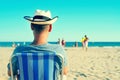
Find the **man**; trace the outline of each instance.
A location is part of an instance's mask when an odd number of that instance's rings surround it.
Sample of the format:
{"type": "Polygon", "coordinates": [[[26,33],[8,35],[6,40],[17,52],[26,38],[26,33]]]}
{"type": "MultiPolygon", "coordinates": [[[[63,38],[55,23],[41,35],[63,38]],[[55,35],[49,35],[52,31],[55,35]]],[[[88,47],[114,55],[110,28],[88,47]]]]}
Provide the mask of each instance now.
{"type": "MultiPolygon", "coordinates": [[[[31,29],[33,32],[34,38],[33,42],[29,45],[25,46],[19,46],[14,50],[13,54],[15,54],[21,52],[37,52],[41,50],[48,50],[53,51],[57,53],[62,54],[64,57],[65,62],[63,63],[65,64],[64,67],[63,74],[66,75],[67,73],[67,62],[66,55],[64,50],[60,45],[54,44],[49,44],[47,41],[49,34],[52,30],[52,23],[54,23],[58,18],[57,16],[53,18],[51,18],[51,16],[50,11],[36,10],[35,15],[33,18],[28,16],[25,16],[24,18],[29,21],[31,22],[31,29]]],[[[17,60],[15,59],[12,60],[13,67],[13,71],[14,75],[17,74],[17,60]]],[[[9,63],[8,66],[8,75],[11,76],[10,67],[9,63]]]]}
{"type": "Polygon", "coordinates": [[[85,49],[87,52],[88,44],[88,38],[86,34],[81,40],[83,51],[85,49]]]}
{"type": "Polygon", "coordinates": [[[86,52],[88,48],[88,38],[86,34],[84,37],[85,38],[84,41],[84,45],[86,52]]]}
{"type": "Polygon", "coordinates": [[[63,47],[65,47],[65,43],[66,43],[64,39],[62,39],[61,43],[63,47]]]}

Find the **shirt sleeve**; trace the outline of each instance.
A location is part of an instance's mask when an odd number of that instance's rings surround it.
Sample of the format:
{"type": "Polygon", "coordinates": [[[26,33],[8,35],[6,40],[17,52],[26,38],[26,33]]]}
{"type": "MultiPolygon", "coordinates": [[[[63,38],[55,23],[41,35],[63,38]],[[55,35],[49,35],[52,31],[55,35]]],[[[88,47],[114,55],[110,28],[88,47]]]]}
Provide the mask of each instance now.
{"type": "Polygon", "coordinates": [[[67,55],[65,51],[64,52],[64,66],[68,66],[67,55]]]}
{"type": "Polygon", "coordinates": [[[68,66],[67,55],[65,49],[61,46],[59,46],[58,52],[59,50],[58,54],[59,52],[62,56],[63,54],[64,60],[64,66],[68,66]]]}
{"type": "MultiPolygon", "coordinates": [[[[18,66],[17,63],[17,58],[16,57],[12,57],[11,61],[12,65],[13,76],[14,75],[18,74],[17,73],[18,66]]],[[[8,70],[10,70],[10,64],[9,62],[7,66],[8,70]]],[[[12,55],[12,56],[16,53],[16,49],[15,49],[12,55]]]]}

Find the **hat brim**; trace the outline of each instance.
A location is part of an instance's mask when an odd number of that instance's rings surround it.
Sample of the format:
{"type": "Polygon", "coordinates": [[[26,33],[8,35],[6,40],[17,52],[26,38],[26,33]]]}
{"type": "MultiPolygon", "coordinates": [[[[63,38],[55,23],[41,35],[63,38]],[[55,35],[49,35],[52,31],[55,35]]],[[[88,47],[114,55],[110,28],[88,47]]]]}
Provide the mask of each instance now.
{"type": "Polygon", "coordinates": [[[23,17],[30,22],[34,24],[53,24],[58,18],[58,16],[55,17],[49,20],[45,21],[33,21],[33,17],[27,16],[23,17]]]}

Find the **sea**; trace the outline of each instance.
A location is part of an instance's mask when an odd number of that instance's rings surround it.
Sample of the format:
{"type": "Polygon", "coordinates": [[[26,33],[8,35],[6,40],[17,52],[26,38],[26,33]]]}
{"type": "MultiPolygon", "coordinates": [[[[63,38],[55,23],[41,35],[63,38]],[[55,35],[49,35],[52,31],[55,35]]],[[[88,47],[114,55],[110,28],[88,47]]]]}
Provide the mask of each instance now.
{"type": "MultiPolygon", "coordinates": [[[[90,47],[120,47],[120,42],[89,42],[88,45],[90,47]]],[[[14,44],[18,46],[23,45],[28,45],[32,42],[0,42],[0,47],[12,47],[13,43],[14,44]]],[[[66,42],[65,48],[66,47],[74,47],[76,42],[66,42]]],[[[82,47],[82,43],[81,42],[77,42],[78,46],[78,47],[82,47]]],[[[48,42],[52,44],[57,44],[57,42],[48,42]]]]}

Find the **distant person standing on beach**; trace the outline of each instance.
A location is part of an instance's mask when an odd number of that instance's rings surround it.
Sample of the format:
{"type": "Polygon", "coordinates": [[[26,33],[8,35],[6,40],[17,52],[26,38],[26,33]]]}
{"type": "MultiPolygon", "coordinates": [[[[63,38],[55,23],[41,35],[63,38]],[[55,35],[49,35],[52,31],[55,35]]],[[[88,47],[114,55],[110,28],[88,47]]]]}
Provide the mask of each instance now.
{"type": "Polygon", "coordinates": [[[59,37],[58,40],[58,42],[56,42],[60,45],[61,45],[61,41],[59,37]]]}
{"type": "Polygon", "coordinates": [[[81,40],[83,50],[84,48],[85,43],[84,45],[84,43],[85,37],[84,36],[81,40]]]}
{"type": "Polygon", "coordinates": [[[75,47],[78,47],[78,42],[76,40],[75,45],[75,47]]]}
{"type": "Polygon", "coordinates": [[[66,43],[64,39],[62,39],[61,43],[63,47],[65,47],[65,43],[66,43]]]}
{"type": "Polygon", "coordinates": [[[88,38],[86,34],[84,37],[85,38],[84,41],[84,47],[87,52],[88,46],[88,38]]]}

